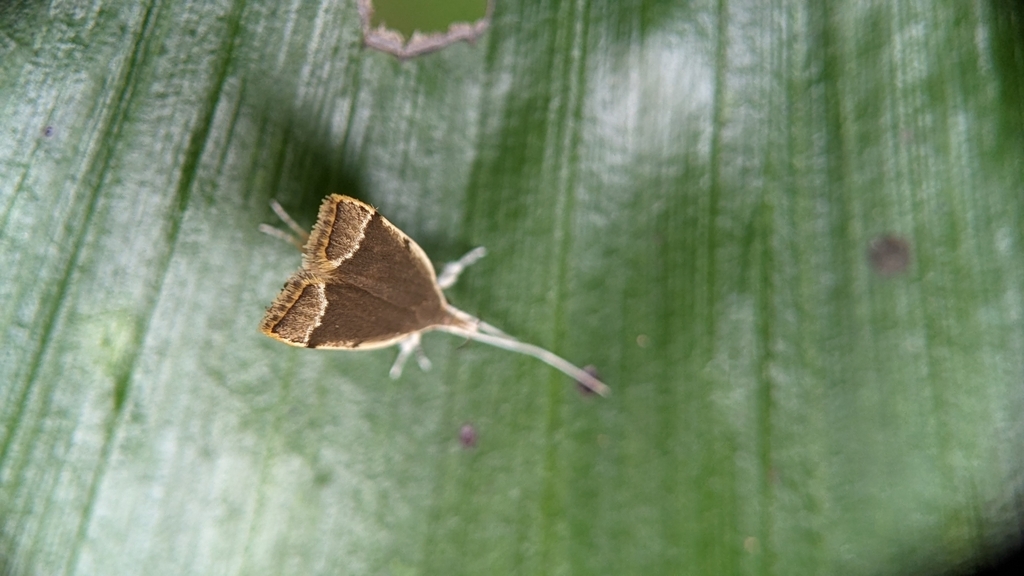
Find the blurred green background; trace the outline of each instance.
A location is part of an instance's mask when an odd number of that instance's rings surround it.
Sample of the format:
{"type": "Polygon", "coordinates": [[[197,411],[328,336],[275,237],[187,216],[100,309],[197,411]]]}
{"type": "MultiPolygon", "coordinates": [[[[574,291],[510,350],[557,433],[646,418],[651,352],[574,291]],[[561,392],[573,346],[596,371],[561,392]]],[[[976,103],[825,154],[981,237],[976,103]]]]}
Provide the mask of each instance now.
{"type": "Polygon", "coordinates": [[[65,3],[7,0],[0,13],[0,574],[904,574],[963,569],[1018,537],[1024,520],[1024,169],[1024,14],[1015,2],[500,0],[484,38],[406,61],[362,48],[355,2],[175,1],[65,3]],[[454,305],[580,364],[594,364],[614,391],[610,400],[582,397],[566,377],[532,359],[437,334],[424,339],[434,370],[387,378],[394,350],[348,353],[292,349],[257,333],[259,318],[300,260],[294,248],[257,232],[275,197],[305,226],[330,191],[370,201],[441,264],[480,244],[490,251],[449,293],[454,305]],[[908,249],[908,266],[883,274],[872,268],[871,245],[888,234],[908,249]],[[469,422],[479,434],[475,449],[461,447],[458,430],[469,422]]]}

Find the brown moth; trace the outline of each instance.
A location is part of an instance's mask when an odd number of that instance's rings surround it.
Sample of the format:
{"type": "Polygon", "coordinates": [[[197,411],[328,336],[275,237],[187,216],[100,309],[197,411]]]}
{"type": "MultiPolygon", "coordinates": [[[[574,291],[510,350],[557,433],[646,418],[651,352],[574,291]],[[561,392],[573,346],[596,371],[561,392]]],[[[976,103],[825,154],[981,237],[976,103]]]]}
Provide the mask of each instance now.
{"type": "Polygon", "coordinates": [[[448,304],[441,290],[452,285],[465,268],[485,255],[486,251],[480,246],[444,268],[438,277],[430,260],[416,243],[367,204],[348,196],[330,195],[323,202],[311,234],[307,234],[274,202],[272,208],[305,243],[277,229],[261,224],[262,231],[302,246],[302,267],[288,281],[263,318],[259,329],[266,335],[294,346],[323,349],[366,350],[398,345],[400,349],[390,374],[397,379],[408,357],[415,352],[422,369],[429,369],[429,362],[420,350],[420,337],[425,332],[433,330],[446,332],[515,352],[530,355],[565,373],[593,392],[607,396],[611,390],[596,378],[548,350],[519,341],[496,328],[448,304]]]}

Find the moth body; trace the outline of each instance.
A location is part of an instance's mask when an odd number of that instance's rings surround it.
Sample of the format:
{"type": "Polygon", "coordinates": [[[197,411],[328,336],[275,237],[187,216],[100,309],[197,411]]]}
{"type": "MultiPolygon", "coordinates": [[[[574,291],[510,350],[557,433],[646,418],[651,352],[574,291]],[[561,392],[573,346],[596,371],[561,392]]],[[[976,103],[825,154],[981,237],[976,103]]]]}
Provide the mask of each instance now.
{"type": "MultiPolygon", "coordinates": [[[[287,282],[264,316],[259,329],[266,335],[294,346],[329,349],[364,350],[400,345],[400,353],[391,372],[396,377],[409,356],[418,352],[421,368],[430,364],[419,350],[419,335],[430,330],[443,331],[535,357],[564,372],[599,394],[608,395],[609,389],[597,379],[549,351],[517,340],[472,316],[451,306],[445,298],[441,288],[450,286],[464,268],[484,255],[481,247],[446,267],[439,279],[427,255],[417,244],[367,204],[348,196],[330,195],[322,203],[317,220],[303,247],[302,267],[287,282]]],[[[275,204],[275,211],[296,231],[302,230],[275,204]]],[[[283,238],[288,235],[275,230],[272,235],[283,238]]]]}

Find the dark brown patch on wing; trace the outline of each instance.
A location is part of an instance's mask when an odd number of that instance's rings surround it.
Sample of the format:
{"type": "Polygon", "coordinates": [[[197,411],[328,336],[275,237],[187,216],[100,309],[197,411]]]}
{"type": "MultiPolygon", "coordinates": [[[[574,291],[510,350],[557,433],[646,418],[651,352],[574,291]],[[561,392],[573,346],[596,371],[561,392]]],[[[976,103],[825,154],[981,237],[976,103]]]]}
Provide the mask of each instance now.
{"type": "Polygon", "coordinates": [[[309,335],[307,347],[335,347],[354,348],[362,346],[370,347],[375,343],[388,342],[438,323],[436,312],[428,308],[414,309],[399,307],[363,289],[348,283],[327,284],[325,288],[328,303],[318,327],[309,335]]]}
{"type": "Polygon", "coordinates": [[[407,237],[374,212],[362,233],[363,237],[358,249],[325,277],[326,309],[318,327],[310,334],[307,346],[312,347],[357,347],[392,341],[404,335],[452,320],[437,286],[432,266],[413,250],[407,237]]]}
{"type": "Polygon", "coordinates": [[[397,308],[405,310],[420,321],[434,323],[448,317],[445,303],[437,287],[434,272],[429,262],[419,258],[407,243],[407,237],[385,221],[379,214],[375,213],[366,226],[363,240],[358,251],[345,261],[328,276],[328,283],[343,283],[350,284],[397,308]]]}

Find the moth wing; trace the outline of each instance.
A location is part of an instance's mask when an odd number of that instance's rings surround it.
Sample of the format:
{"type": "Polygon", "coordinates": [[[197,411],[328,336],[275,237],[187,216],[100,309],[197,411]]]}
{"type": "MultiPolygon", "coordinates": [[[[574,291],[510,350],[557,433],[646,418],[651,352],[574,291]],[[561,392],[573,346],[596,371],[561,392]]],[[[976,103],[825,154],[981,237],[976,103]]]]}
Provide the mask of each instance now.
{"type": "Polygon", "coordinates": [[[455,321],[438,286],[432,264],[418,245],[369,206],[347,196],[331,195],[322,204],[315,227],[304,249],[303,269],[291,278],[268,312],[261,326],[263,333],[294,345],[315,348],[368,349],[391,345],[411,333],[455,321]]]}

